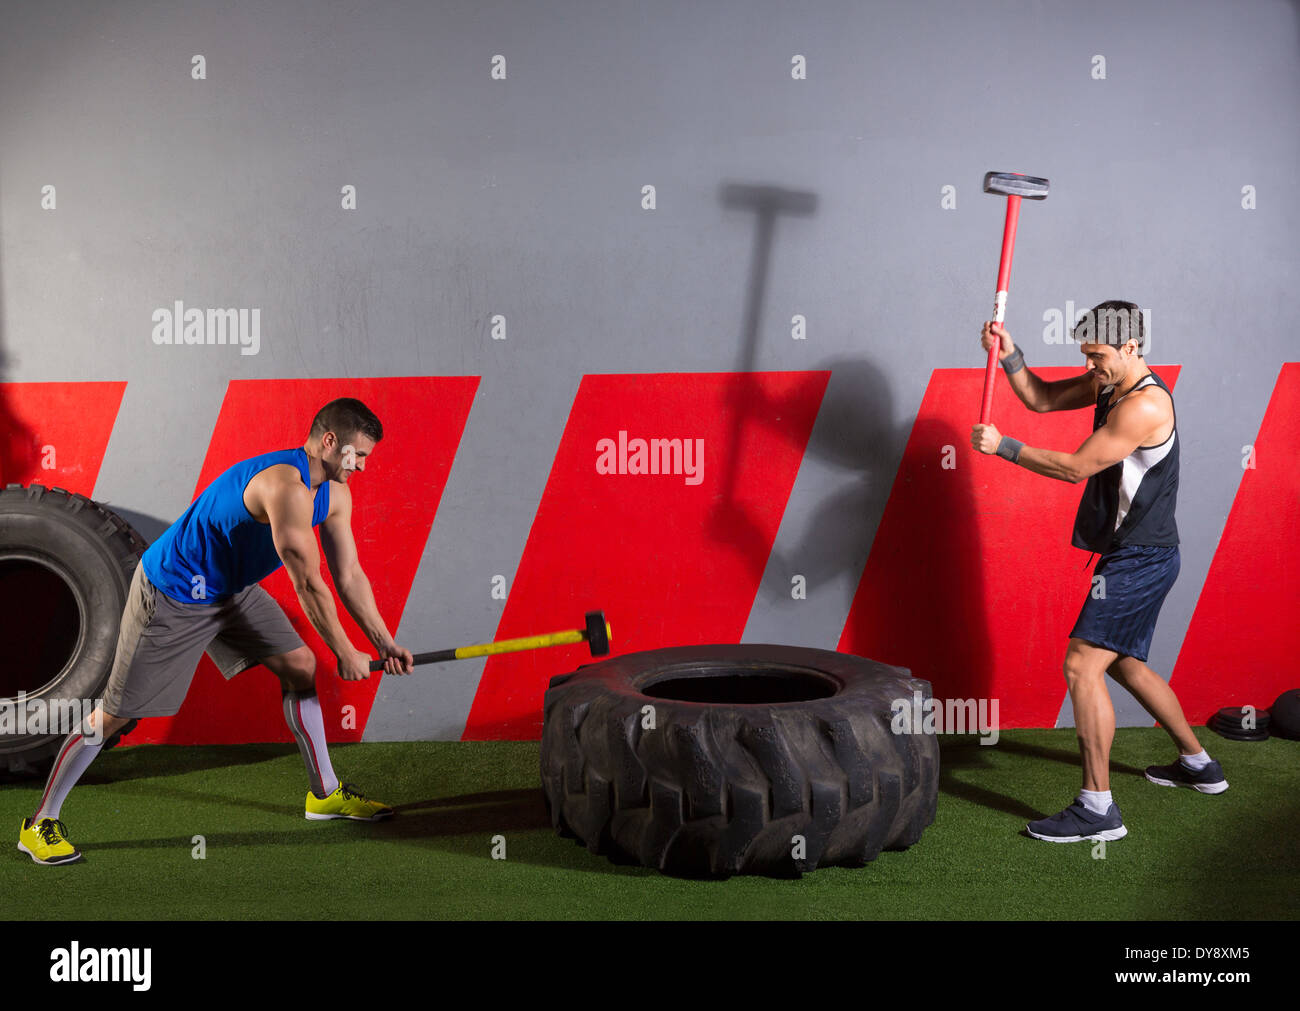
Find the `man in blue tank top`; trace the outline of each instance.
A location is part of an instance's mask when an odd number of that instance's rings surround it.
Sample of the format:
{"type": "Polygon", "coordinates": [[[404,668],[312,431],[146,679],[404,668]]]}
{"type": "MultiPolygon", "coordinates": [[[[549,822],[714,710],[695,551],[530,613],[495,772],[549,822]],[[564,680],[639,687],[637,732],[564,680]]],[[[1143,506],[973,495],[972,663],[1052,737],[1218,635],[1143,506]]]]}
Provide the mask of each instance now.
{"type": "Polygon", "coordinates": [[[19,849],[46,866],[80,859],[59,816],[63,801],[109,737],[133,719],[176,714],[184,699],[201,655],[206,651],[226,679],[260,663],[280,679],[283,713],[307,767],[310,784],[304,816],[313,820],[344,819],[374,821],[394,814],[337,779],[329,759],[320,704],[315,689],[315,656],[259,581],[284,564],[305,614],[335,656],[338,676],[349,681],[368,679],[370,656],[354,647],[339,623],[334,599],[321,575],[315,527],[340,598],[385,663],[385,674],[406,674],[412,670],[412,653],[396,644],[376,608],[371,585],[359,563],[351,528],[352,503],[349,483],[383,437],[380,420],[359,400],[344,398],[330,402],[315,415],[305,446],[253,456],[224,471],[144,554],[135,571],[119,633],[114,665],[102,702],[89,719],[89,731],[71,733],[56,756],[37,810],[20,828],[19,849]]]}
{"type": "Polygon", "coordinates": [[[1180,569],[1175,515],[1179,445],[1172,396],[1167,386],[1145,363],[1146,335],[1140,308],[1131,302],[1107,301],[1086,312],[1072,334],[1087,360],[1087,373],[1055,382],[1044,382],[1024,366],[1023,356],[1000,323],[985,323],[981,336],[986,352],[999,340],[999,356],[1014,392],[1029,409],[1038,412],[1094,408],[1094,432],[1074,453],[1034,448],[1002,434],[992,425],[974,425],[971,442],[979,452],[997,455],[1045,477],[1087,484],[1076,516],[1072,544],[1100,554],[1092,589],[1072,630],[1064,664],[1083,764],[1083,787],[1075,802],[1057,814],[1028,824],[1032,837],[1055,842],[1121,839],[1127,832],[1109,787],[1109,754],[1116,725],[1104,678],[1107,673],[1129,690],[1169,734],[1180,754],[1172,765],[1148,767],[1145,778],[1162,786],[1187,786],[1203,793],[1221,793],[1228,785],[1218,762],[1211,760],[1195,736],[1169,683],[1145,664],[1159,610],[1180,569]]]}

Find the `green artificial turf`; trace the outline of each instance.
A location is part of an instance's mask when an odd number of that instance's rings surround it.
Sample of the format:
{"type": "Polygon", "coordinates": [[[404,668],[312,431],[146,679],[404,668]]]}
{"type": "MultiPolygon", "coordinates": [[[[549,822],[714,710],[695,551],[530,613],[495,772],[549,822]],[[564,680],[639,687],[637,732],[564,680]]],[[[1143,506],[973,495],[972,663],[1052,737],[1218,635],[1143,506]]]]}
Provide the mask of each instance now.
{"type": "Polygon", "coordinates": [[[1293,919],[1300,894],[1300,848],[1296,841],[1300,744],[1276,739],[1261,743],[1231,743],[1201,728],[1197,734],[1223,766],[1232,788],[1218,797],[1151,785],[1141,770],[1174,758],[1167,736],[1157,729],[1121,729],[1112,751],[1112,788],[1130,834],[1098,851],[1098,843],[1050,844],[1023,835],[1024,822],[1055,812],[1074,798],[1080,782],[1073,730],[1004,730],[996,746],[981,746],[975,737],[944,737],[937,819],[909,851],[883,853],[863,869],[822,868],[795,880],[740,876],[724,880],[681,880],[635,866],[617,866],[551,831],[540,796],[537,743],[395,743],[337,746],[331,750],[336,769],[365,793],[398,807],[398,817],[382,824],[304,820],[305,771],[292,745],[121,748],[102,754],[64,805],[63,820],[86,859],[67,867],[40,867],[15,849],[19,823],[35,807],[40,783],[8,784],[0,792],[11,840],[0,854],[0,918],[9,919],[927,919],[1293,919]],[[505,860],[492,859],[493,838],[505,837],[505,860]],[[194,859],[195,837],[202,835],[207,856],[194,859]]]}

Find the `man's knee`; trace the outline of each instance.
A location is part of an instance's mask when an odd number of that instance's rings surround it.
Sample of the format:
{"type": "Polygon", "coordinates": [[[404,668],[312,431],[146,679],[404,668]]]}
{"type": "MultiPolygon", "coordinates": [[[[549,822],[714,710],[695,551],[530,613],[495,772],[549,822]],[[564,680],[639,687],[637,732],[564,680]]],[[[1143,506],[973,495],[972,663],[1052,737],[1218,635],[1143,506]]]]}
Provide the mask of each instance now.
{"type": "Polygon", "coordinates": [[[314,653],[305,645],[275,659],[278,660],[272,667],[286,690],[300,692],[313,690],[315,683],[315,674],[316,662],[314,653]]]}
{"type": "Polygon", "coordinates": [[[1063,664],[1063,674],[1068,686],[1072,687],[1077,684],[1085,680],[1085,672],[1082,665],[1075,659],[1067,656],[1063,664]]]}
{"type": "Polygon", "coordinates": [[[1063,673],[1067,684],[1071,687],[1094,680],[1100,680],[1106,669],[1106,665],[1100,665],[1092,658],[1087,655],[1082,649],[1072,646],[1067,652],[1063,664],[1063,673]]]}
{"type": "Polygon", "coordinates": [[[90,732],[83,735],[89,737],[100,737],[104,739],[110,737],[130,721],[130,717],[120,717],[109,713],[101,707],[97,707],[86,719],[86,729],[90,732]]]}

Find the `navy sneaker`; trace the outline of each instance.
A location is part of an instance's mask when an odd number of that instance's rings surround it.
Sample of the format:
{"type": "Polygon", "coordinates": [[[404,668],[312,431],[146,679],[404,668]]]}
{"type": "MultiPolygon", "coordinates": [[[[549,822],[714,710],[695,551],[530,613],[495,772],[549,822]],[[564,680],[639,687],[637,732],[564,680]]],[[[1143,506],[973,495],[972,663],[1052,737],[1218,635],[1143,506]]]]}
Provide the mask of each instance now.
{"type": "Polygon", "coordinates": [[[1219,794],[1229,788],[1221,766],[1216,760],[1211,760],[1201,771],[1193,771],[1180,761],[1167,766],[1151,766],[1144,771],[1147,780],[1158,785],[1174,787],[1182,786],[1191,788],[1206,794],[1219,794]]]}
{"type": "Polygon", "coordinates": [[[1112,801],[1105,815],[1099,815],[1086,808],[1077,798],[1070,806],[1053,816],[1028,823],[1026,829],[1033,838],[1052,842],[1065,843],[1087,840],[1118,840],[1127,834],[1117,805],[1112,801]]]}

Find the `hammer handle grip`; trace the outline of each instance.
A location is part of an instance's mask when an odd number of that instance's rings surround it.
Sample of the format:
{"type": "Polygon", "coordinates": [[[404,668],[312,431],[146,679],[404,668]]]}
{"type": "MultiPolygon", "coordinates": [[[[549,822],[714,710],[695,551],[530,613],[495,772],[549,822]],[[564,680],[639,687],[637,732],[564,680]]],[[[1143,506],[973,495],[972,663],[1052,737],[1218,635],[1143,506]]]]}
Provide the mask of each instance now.
{"type": "MultiPolygon", "coordinates": [[[[993,322],[1002,325],[1005,319],[1005,308],[1008,292],[1021,197],[1008,194],[1006,215],[995,299],[993,322]]],[[[995,339],[989,351],[980,410],[980,423],[988,425],[991,421],[993,394],[1000,351],[1000,339],[995,339]]]]}

